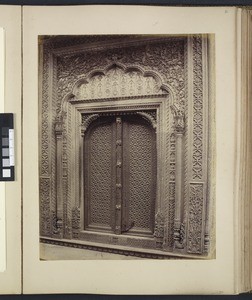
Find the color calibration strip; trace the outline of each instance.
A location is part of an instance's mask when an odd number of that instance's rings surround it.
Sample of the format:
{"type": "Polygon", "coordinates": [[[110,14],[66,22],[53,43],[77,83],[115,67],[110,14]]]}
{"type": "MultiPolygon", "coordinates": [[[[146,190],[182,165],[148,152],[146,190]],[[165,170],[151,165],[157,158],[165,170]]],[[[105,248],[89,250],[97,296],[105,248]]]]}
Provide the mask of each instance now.
{"type": "Polygon", "coordinates": [[[0,147],[1,151],[0,156],[0,181],[14,181],[14,166],[15,162],[14,151],[14,135],[13,118],[13,114],[9,113],[3,113],[5,114],[0,114],[0,147]]]}

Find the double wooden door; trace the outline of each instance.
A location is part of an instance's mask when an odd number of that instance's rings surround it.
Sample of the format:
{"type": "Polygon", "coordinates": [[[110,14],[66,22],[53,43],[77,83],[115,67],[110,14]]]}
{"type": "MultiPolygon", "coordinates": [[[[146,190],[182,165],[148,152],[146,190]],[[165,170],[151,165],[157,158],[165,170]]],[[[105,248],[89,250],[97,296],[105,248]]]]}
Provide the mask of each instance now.
{"type": "Polygon", "coordinates": [[[153,235],[154,228],[156,193],[156,133],[152,126],[141,116],[136,113],[126,114],[102,115],[92,122],[85,135],[84,144],[84,229],[90,231],[145,236],[149,236],[153,235]]]}

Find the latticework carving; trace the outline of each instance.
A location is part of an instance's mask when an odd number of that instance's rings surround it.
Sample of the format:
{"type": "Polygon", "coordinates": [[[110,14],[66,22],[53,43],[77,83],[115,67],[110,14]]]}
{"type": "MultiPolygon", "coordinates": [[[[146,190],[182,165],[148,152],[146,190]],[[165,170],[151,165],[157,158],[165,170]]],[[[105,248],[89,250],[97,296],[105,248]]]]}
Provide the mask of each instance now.
{"type": "Polygon", "coordinates": [[[203,226],[202,228],[203,206],[203,184],[190,183],[189,200],[189,204],[188,227],[188,235],[187,250],[189,253],[193,253],[198,254],[202,253],[202,239],[205,237],[202,237],[202,232],[203,226]]]}
{"type": "Polygon", "coordinates": [[[40,178],[40,190],[39,188],[40,196],[40,232],[42,236],[51,236],[51,225],[50,206],[50,179],[48,178],[40,178]]]}
{"type": "Polygon", "coordinates": [[[202,40],[200,36],[193,37],[193,99],[193,158],[193,170],[192,168],[193,173],[192,178],[198,180],[202,179],[203,174],[203,170],[202,166],[203,162],[203,80],[202,75],[203,77],[202,70],[202,40]]]}
{"type": "Polygon", "coordinates": [[[143,124],[136,124],[129,124],[129,130],[128,134],[129,138],[129,174],[130,172],[129,181],[129,223],[135,222],[134,228],[149,229],[147,230],[153,231],[155,210],[155,192],[153,189],[153,183],[154,177],[153,171],[155,164],[155,157],[152,148],[153,136],[150,128],[143,124]]]}
{"type": "Polygon", "coordinates": [[[41,130],[41,158],[40,171],[40,175],[45,176],[49,174],[49,61],[50,55],[49,48],[46,52],[45,50],[43,54],[44,55],[43,60],[43,77],[42,82],[43,86],[42,95],[42,105],[41,103],[42,108],[41,115],[42,119],[41,130]]]}
{"type": "Polygon", "coordinates": [[[111,226],[111,184],[112,172],[111,168],[112,156],[112,129],[111,124],[102,124],[98,127],[94,127],[90,136],[89,147],[89,156],[87,152],[89,159],[89,174],[85,173],[89,176],[89,190],[88,194],[89,200],[89,210],[90,208],[89,216],[90,220],[88,225],[94,224],[111,226]]]}

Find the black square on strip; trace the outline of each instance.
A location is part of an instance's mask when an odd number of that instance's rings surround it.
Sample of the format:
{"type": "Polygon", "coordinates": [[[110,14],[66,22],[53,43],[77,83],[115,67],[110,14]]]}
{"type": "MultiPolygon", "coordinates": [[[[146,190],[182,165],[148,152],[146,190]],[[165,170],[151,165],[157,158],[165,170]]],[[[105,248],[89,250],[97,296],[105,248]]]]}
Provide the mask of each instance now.
{"type": "Polygon", "coordinates": [[[9,127],[2,127],[2,136],[8,136],[9,132],[9,127]]]}
{"type": "MultiPolygon", "coordinates": [[[[13,127],[13,115],[14,114],[10,113],[5,114],[1,113],[0,116],[0,181],[14,181],[14,166],[10,166],[10,159],[9,130],[14,128],[13,127]]],[[[15,149],[11,148],[13,152],[13,150],[15,149]]]]}

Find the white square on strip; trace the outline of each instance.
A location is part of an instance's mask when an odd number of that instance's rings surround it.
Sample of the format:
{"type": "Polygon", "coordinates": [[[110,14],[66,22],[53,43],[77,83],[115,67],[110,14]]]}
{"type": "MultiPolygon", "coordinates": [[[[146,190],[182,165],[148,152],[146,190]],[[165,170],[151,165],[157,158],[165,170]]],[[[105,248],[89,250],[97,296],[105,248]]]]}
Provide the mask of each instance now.
{"type": "Polygon", "coordinates": [[[9,158],[5,158],[7,159],[2,159],[2,163],[3,167],[9,167],[10,166],[10,162],[9,158]]]}
{"type": "Polygon", "coordinates": [[[7,177],[11,177],[11,170],[9,169],[3,169],[2,172],[2,177],[7,178],[7,177]]]}

